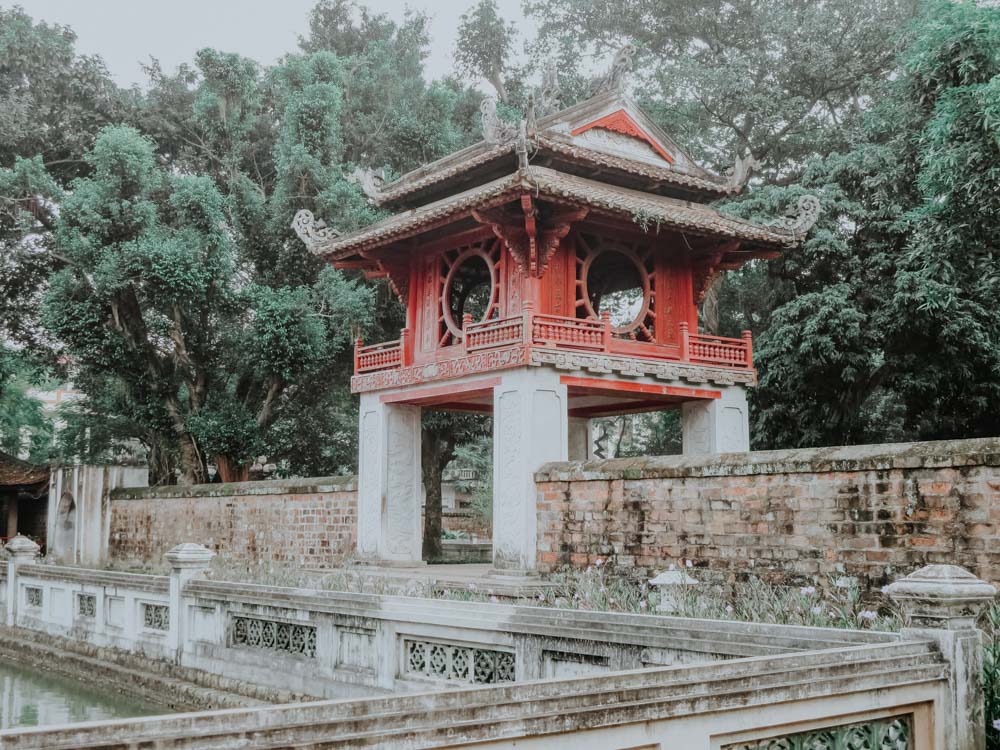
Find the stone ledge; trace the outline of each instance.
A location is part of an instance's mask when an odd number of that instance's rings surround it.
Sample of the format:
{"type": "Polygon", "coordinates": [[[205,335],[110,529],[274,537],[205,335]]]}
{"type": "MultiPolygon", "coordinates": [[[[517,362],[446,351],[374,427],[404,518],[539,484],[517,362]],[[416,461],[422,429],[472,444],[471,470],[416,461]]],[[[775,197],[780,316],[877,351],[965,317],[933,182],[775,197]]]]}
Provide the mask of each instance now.
{"type": "Polygon", "coordinates": [[[301,494],[320,494],[340,492],[355,492],[357,488],[356,478],[352,476],[336,476],[332,477],[298,478],[290,479],[190,485],[177,485],[141,488],[124,488],[113,490],[110,494],[111,500],[124,500],[201,498],[301,494]]]}
{"type": "Polygon", "coordinates": [[[599,480],[627,480],[839,472],[882,471],[897,469],[941,468],[976,466],[1000,466],[1000,437],[975,439],[761,451],[700,456],[667,456],[550,463],[542,466],[535,476],[536,482],[557,482],[599,480]]]}

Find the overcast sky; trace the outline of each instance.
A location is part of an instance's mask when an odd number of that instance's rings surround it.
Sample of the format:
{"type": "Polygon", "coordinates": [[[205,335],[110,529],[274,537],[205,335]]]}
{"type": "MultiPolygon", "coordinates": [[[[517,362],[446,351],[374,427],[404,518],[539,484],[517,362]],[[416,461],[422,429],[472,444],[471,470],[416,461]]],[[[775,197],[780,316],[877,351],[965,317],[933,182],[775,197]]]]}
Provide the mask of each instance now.
{"type": "MultiPolygon", "coordinates": [[[[155,57],[169,70],[186,61],[191,61],[196,50],[208,46],[245,55],[265,64],[273,62],[283,54],[296,49],[298,35],[307,32],[307,15],[316,0],[15,0],[0,0],[1,5],[21,4],[34,19],[69,25],[78,35],[77,49],[84,54],[100,54],[121,86],[145,82],[139,63],[155,57]]],[[[365,5],[401,20],[405,7],[426,10],[431,16],[432,44],[427,66],[429,78],[437,78],[450,72],[459,16],[475,4],[475,0],[364,0],[365,5]]],[[[528,32],[518,0],[497,0],[504,17],[519,24],[523,33],[528,32]]]]}

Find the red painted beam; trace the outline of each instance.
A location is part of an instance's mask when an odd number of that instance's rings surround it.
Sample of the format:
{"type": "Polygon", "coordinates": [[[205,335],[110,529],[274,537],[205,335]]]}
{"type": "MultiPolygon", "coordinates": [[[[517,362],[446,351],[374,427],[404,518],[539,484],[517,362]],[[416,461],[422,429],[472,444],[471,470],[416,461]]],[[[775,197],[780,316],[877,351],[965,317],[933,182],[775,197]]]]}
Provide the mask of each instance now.
{"type": "Polygon", "coordinates": [[[469,401],[487,396],[492,400],[493,388],[501,383],[501,377],[494,377],[463,384],[436,386],[408,390],[404,392],[382,395],[379,400],[383,403],[398,403],[420,405],[458,404],[462,403],[472,406],[469,401]]]}
{"type": "Polygon", "coordinates": [[[568,387],[571,392],[580,395],[616,395],[639,394],[673,398],[694,399],[721,399],[722,391],[642,383],[601,378],[588,378],[564,375],[560,377],[560,382],[568,387]]]}

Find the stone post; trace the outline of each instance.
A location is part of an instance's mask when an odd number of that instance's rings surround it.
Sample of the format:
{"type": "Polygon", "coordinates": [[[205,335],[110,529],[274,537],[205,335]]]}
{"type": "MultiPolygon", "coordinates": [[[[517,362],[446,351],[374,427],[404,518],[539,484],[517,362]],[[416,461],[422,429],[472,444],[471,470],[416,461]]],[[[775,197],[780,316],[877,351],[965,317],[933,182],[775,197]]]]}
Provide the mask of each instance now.
{"type": "Polygon", "coordinates": [[[187,624],[184,618],[183,593],[188,581],[198,577],[202,577],[214,555],[212,551],[199,544],[193,543],[181,543],[165,553],[165,558],[171,567],[169,586],[169,611],[168,648],[175,656],[175,660],[180,664],[186,637],[187,624]]]}
{"type": "Polygon", "coordinates": [[[902,631],[903,639],[933,640],[950,666],[949,689],[944,722],[945,750],[985,750],[985,724],[983,702],[981,633],[975,628],[978,617],[998,593],[996,588],[960,567],[952,565],[928,565],[890,585],[886,593],[901,606],[907,625],[902,631]]]}
{"type": "Polygon", "coordinates": [[[34,562],[40,551],[39,545],[25,536],[17,535],[6,544],[5,549],[8,555],[7,570],[6,626],[11,627],[16,626],[17,604],[18,597],[17,576],[18,568],[22,565],[34,562]]]}

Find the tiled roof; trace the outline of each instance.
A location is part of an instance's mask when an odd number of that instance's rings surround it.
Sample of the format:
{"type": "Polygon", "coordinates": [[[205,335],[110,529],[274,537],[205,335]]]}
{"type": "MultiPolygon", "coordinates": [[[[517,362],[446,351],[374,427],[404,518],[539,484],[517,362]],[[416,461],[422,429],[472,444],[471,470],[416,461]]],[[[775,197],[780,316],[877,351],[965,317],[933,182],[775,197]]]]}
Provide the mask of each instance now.
{"type": "Polygon", "coordinates": [[[794,244],[797,236],[787,229],[760,225],[721,213],[710,206],[619,187],[564,173],[546,167],[531,166],[523,170],[426,205],[397,214],[363,229],[317,245],[313,251],[331,260],[341,259],[359,251],[415,234],[474,209],[504,203],[527,191],[541,198],[588,207],[595,211],[627,218],[641,223],[689,231],[694,234],[740,240],[763,247],[780,248],[794,244]]]}
{"type": "Polygon", "coordinates": [[[0,487],[10,487],[35,486],[49,481],[50,471],[48,467],[32,464],[21,460],[4,452],[0,451],[0,487]]]}

